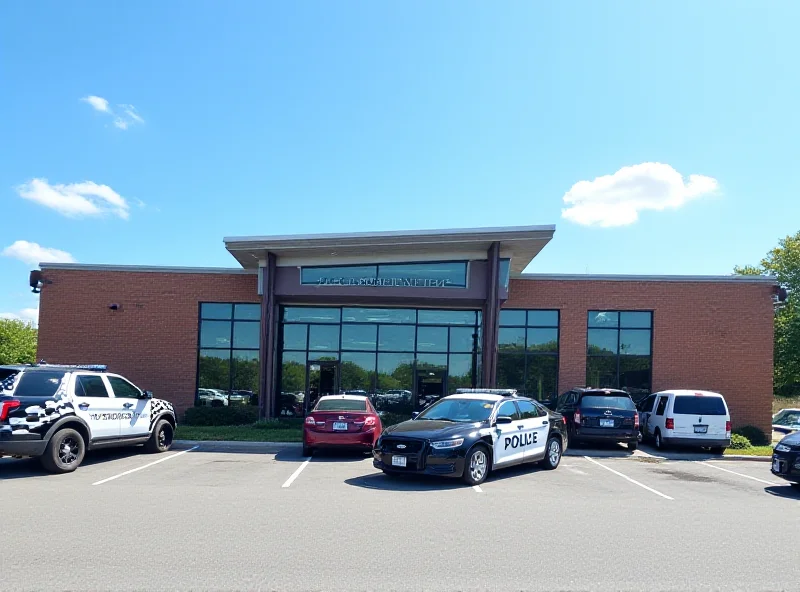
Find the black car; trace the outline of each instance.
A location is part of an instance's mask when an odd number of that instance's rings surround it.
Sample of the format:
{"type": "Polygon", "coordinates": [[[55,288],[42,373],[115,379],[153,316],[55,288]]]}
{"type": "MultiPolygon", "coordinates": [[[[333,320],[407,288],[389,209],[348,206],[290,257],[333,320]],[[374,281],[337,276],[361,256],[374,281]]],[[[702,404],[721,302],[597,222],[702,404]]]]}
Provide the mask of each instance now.
{"type": "Polygon", "coordinates": [[[635,404],[627,392],[615,389],[576,388],[559,396],[555,410],[562,415],[566,421],[569,440],[573,442],[626,442],[630,451],[637,450],[639,436],[639,417],[635,404]]]}
{"type": "Polygon", "coordinates": [[[516,395],[516,391],[500,389],[459,389],[456,394],[440,399],[411,420],[386,428],[376,443],[373,453],[373,465],[388,474],[422,474],[461,477],[469,485],[477,485],[483,482],[493,469],[529,462],[540,462],[545,469],[556,469],[567,444],[564,419],[558,414],[551,412],[536,401],[516,395]]]}
{"type": "Polygon", "coordinates": [[[777,476],[791,482],[796,486],[800,486],[800,432],[795,432],[783,438],[775,447],[772,458],[772,473],[777,476]]]}

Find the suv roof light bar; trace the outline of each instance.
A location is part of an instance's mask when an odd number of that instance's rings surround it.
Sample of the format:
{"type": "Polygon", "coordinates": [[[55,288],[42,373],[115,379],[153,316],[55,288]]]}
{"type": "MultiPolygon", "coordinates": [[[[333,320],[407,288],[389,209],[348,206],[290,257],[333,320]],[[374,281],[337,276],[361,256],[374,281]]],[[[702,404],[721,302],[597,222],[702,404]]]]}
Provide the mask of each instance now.
{"type": "Polygon", "coordinates": [[[42,360],[35,366],[42,367],[46,367],[50,366],[60,368],[66,368],[102,372],[107,372],[107,365],[101,364],[50,364],[42,360]]]}
{"type": "Polygon", "coordinates": [[[456,388],[456,394],[482,393],[485,394],[496,394],[501,395],[512,396],[517,394],[517,389],[507,389],[485,388],[456,388]]]}

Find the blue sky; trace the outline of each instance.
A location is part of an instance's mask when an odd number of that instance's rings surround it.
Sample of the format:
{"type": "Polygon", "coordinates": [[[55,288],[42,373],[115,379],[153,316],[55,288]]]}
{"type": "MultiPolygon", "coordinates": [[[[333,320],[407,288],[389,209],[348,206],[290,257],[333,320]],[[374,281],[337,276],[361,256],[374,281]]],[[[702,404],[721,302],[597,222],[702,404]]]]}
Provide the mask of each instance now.
{"type": "Polygon", "coordinates": [[[555,238],[528,269],[535,272],[681,274],[727,274],[736,263],[755,262],[783,236],[800,230],[800,182],[796,173],[800,88],[798,72],[800,3],[792,2],[439,2],[192,2],[7,2],[0,4],[0,201],[3,213],[0,314],[33,317],[39,301],[25,286],[35,256],[43,254],[83,263],[236,266],[222,244],[222,236],[543,224],[557,225],[555,238]]]}

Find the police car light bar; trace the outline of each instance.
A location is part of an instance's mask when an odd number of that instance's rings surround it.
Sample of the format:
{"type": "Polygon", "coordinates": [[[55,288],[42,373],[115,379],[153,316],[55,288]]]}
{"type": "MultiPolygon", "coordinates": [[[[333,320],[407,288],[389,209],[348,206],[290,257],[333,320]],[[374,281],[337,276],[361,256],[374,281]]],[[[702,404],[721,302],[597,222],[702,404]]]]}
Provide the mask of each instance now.
{"type": "Polygon", "coordinates": [[[514,389],[505,389],[483,388],[459,388],[456,390],[456,394],[465,394],[474,393],[493,394],[511,396],[516,395],[518,390],[514,389]]]}
{"type": "Polygon", "coordinates": [[[84,370],[91,371],[103,372],[107,371],[107,365],[101,364],[50,364],[43,360],[41,360],[36,366],[52,366],[60,368],[67,368],[84,370]]]}

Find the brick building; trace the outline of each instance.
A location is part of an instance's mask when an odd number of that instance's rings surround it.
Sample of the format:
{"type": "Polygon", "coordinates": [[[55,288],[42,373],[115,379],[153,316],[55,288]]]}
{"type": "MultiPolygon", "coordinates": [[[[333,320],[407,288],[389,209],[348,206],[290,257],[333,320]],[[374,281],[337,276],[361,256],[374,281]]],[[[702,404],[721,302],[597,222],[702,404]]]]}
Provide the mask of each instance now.
{"type": "Polygon", "coordinates": [[[636,399],[647,392],[671,388],[705,389],[724,393],[729,403],[734,426],[752,424],[769,431],[772,389],[774,279],[762,277],[540,275],[522,272],[553,236],[554,226],[273,237],[225,238],[226,247],[242,266],[234,269],[42,264],[39,343],[39,357],[57,363],[103,363],[184,410],[193,405],[258,405],[265,417],[303,415],[315,397],[332,392],[357,392],[369,395],[380,410],[406,415],[463,386],[511,387],[543,401],[578,385],[625,387],[636,399]]]}

